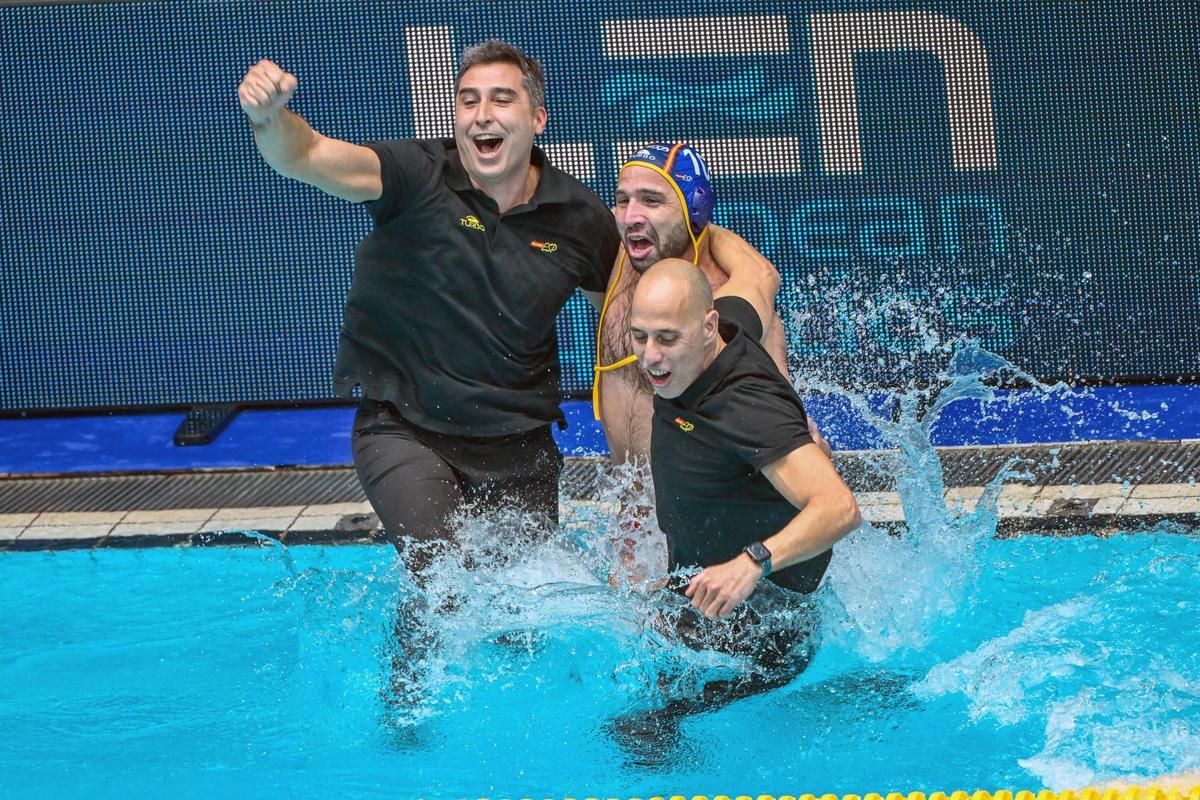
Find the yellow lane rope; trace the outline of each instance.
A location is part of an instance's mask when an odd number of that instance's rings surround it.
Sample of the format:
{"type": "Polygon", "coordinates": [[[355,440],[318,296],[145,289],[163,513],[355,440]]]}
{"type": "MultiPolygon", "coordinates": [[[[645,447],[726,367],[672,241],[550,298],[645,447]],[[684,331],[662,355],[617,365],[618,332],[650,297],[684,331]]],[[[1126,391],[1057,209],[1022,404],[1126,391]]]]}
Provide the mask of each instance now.
{"type": "MultiPolygon", "coordinates": [[[[885,794],[871,793],[860,795],[813,794],[747,795],[714,795],[711,800],[1200,800],[1200,783],[1188,789],[1172,788],[1165,789],[1154,785],[1102,789],[1092,788],[1083,790],[1055,792],[1049,790],[1015,792],[1004,790],[995,792],[977,791],[971,793],[964,791],[923,793],[919,792],[902,793],[894,792],[885,794]]],[[[707,795],[656,795],[645,800],[710,800],[707,795]]],[[[623,800],[617,798],[583,797],[579,800],[623,800]]],[[[641,800],[641,798],[626,798],[625,800],[641,800]]],[[[570,796],[562,800],[576,800],[570,796]]]]}

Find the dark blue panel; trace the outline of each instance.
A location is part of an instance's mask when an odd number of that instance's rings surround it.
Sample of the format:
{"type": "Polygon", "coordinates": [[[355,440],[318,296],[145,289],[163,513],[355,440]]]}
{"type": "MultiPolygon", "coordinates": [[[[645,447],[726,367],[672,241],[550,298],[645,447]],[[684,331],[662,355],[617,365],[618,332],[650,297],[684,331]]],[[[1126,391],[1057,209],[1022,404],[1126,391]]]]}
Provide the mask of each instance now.
{"type": "MultiPolygon", "coordinates": [[[[745,234],[777,263],[784,279],[780,300],[797,368],[811,380],[862,386],[933,380],[958,339],[970,336],[1040,378],[1156,380],[1200,373],[1200,297],[1197,232],[1199,21],[1193,2],[868,2],[579,2],[567,14],[548,0],[459,4],[184,0],[0,8],[0,139],[5,191],[0,197],[0,410],[325,398],[355,243],[368,228],[364,211],[274,175],[257,156],[234,91],[248,65],[267,56],[301,77],[293,107],[325,134],[354,141],[424,132],[435,121],[414,118],[410,68],[452,64],[453,52],[420,45],[424,27],[447,26],[455,49],[490,36],[510,37],[546,62],[550,119],[545,144],[580,144],[593,165],[589,185],[610,200],[621,142],[673,139],[726,142],[713,152],[720,221],[745,234]],[[642,37],[629,57],[605,51],[605,22],[642,37]],[[822,140],[822,98],[858,121],[857,133],[835,119],[822,140]],[[850,48],[850,82],[831,66],[839,47],[850,48]],[[830,149],[860,153],[857,163],[827,156],[830,149]]],[[[581,394],[590,388],[595,315],[577,298],[559,321],[565,390],[581,394]]]]}

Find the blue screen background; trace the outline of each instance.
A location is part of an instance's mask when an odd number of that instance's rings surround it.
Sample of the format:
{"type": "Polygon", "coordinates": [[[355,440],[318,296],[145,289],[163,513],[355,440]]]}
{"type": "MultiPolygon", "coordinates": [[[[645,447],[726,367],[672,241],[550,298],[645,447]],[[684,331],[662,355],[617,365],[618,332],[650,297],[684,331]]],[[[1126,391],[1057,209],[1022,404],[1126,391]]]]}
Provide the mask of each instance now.
{"type": "MultiPolygon", "coordinates": [[[[267,57],[299,76],[300,87],[291,107],[323,134],[352,141],[450,133],[451,95],[433,112],[420,98],[435,97],[463,47],[493,36],[520,44],[545,65],[550,125],[539,141],[558,163],[611,203],[623,146],[658,140],[698,142],[716,176],[717,221],[741,233],[775,262],[783,278],[779,301],[797,368],[811,377],[883,385],[932,379],[950,341],[971,336],[1038,378],[1080,381],[1163,381],[1200,376],[1200,275],[1197,243],[1199,18],[1190,2],[961,2],[580,2],[564,7],[539,0],[447,4],[230,1],[10,6],[0,8],[0,163],[5,185],[0,197],[0,411],[322,399],[332,396],[331,372],[356,243],[369,228],[366,211],[274,174],[257,154],[235,90],[248,66],[267,57]],[[822,135],[821,100],[832,81],[816,24],[861,25],[867,13],[886,43],[855,48],[852,61],[858,131],[822,135]],[[920,42],[978,43],[988,76],[985,110],[967,118],[965,142],[978,150],[994,129],[994,160],[980,167],[955,163],[950,87],[964,82],[960,62],[894,34],[906,24],[920,42]],[[822,147],[855,140],[861,155],[856,170],[832,169],[822,147]]],[[[595,313],[577,296],[558,320],[564,390],[579,396],[591,388],[595,313]]]]}

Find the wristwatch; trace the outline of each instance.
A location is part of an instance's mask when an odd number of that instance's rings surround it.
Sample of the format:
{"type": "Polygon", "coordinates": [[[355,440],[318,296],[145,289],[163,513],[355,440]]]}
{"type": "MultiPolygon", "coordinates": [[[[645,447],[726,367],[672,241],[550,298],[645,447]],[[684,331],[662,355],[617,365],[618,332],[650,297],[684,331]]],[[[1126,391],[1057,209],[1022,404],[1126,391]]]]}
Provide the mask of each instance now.
{"type": "Polygon", "coordinates": [[[752,560],[762,568],[762,576],[766,577],[772,572],[772,555],[768,548],[760,541],[756,541],[745,547],[743,550],[752,560]]]}

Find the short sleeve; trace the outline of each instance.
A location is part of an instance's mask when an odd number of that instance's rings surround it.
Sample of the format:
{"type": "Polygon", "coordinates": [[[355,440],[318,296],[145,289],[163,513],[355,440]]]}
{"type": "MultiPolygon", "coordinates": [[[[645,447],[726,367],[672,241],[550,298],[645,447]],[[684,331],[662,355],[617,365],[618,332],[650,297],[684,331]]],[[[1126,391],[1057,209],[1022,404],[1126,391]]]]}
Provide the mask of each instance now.
{"type": "Polygon", "coordinates": [[[587,291],[603,293],[607,290],[610,275],[620,247],[620,239],[613,214],[602,206],[597,222],[596,245],[593,258],[594,262],[580,287],[587,291]]]}
{"type": "Polygon", "coordinates": [[[757,470],[761,470],[796,449],[813,441],[807,422],[807,415],[799,398],[785,380],[748,374],[723,390],[724,399],[718,410],[719,428],[726,447],[757,470]]]}
{"type": "Polygon", "coordinates": [[[378,199],[364,203],[377,225],[396,217],[407,209],[410,199],[427,184],[435,170],[433,155],[423,142],[412,140],[368,141],[363,145],[375,152],[380,159],[381,169],[382,193],[378,199]]]}
{"type": "Polygon", "coordinates": [[[750,339],[757,342],[762,338],[763,332],[761,320],[757,312],[751,304],[742,297],[734,296],[726,296],[715,299],[714,306],[722,322],[731,322],[738,326],[750,339]]]}

